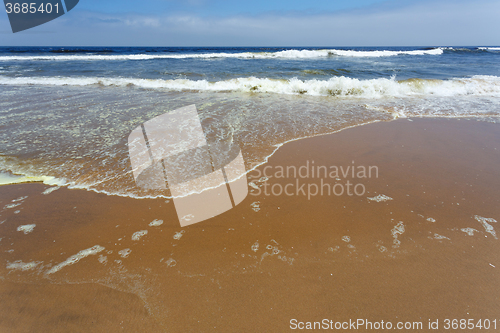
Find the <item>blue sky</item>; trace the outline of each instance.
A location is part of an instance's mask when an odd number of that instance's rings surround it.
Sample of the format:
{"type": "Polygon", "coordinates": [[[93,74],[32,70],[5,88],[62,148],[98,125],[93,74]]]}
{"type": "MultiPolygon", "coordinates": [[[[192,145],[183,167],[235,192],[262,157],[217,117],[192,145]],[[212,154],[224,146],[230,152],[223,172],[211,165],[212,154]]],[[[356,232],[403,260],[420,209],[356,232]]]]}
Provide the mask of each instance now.
{"type": "Polygon", "coordinates": [[[0,45],[100,46],[447,46],[485,46],[500,45],[500,24],[498,18],[500,11],[500,1],[494,0],[467,1],[463,0],[401,0],[395,1],[373,0],[336,0],[288,1],[254,0],[248,1],[208,0],[81,0],[79,4],[69,13],[49,23],[15,34],[11,32],[6,13],[0,14],[0,45]]]}
{"type": "Polygon", "coordinates": [[[236,15],[255,15],[272,12],[279,13],[291,12],[312,13],[317,13],[330,12],[354,8],[361,8],[373,4],[384,2],[384,0],[353,0],[347,1],[317,0],[303,1],[293,0],[285,1],[253,0],[249,1],[213,0],[151,0],[143,2],[145,5],[139,5],[140,1],[128,0],[109,0],[105,1],[93,0],[82,0],[80,4],[82,9],[111,14],[116,13],[124,13],[151,14],[160,12],[164,14],[195,14],[205,16],[217,16],[224,17],[236,15]]]}

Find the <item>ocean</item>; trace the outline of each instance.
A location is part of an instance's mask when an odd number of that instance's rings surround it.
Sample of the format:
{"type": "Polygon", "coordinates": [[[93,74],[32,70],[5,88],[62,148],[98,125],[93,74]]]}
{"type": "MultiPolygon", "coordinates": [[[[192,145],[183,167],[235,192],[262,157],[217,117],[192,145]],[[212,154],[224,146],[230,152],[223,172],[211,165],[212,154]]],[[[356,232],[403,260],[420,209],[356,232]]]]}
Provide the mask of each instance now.
{"type": "Polygon", "coordinates": [[[340,330],[355,322],[359,331],[383,327],[441,331],[458,327],[477,331],[498,328],[500,247],[498,229],[500,198],[500,47],[441,47],[315,48],[176,48],[54,47],[32,48],[4,47],[0,49],[0,309],[0,332],[284,332],[308,325],[340,330]],[[198,144],[162,156],[158,132],[177,143],[198,144]],[[176,196],[164,188],[167,181],[170,190],[184,184],[199,195],[176,196]],[[147,166],[137,177],[131,164],[142,159],[147,166]],[[153,180],[162,186],[139,187],[153,180]]]}
{"type": "Polygon", "coordinates": [[[184,106],[195,104],[203,124],[221,139],[229,137],[239,144],[248,170],[264,162],[285,142],[379,121],[390,121],[397,118],[430,117],[474,118],[496,123],[500,114],[500,47],[404,47],[312,48],[258,47],[245,48],[159,47],[0,47],[0,180],[3,184],[36,181],[96,191],[114,195],[138,197],[159,197],[165,193],[137,189],[132,176],[127,145],[127,135],[140,124],[159,115],[184,106]]]}

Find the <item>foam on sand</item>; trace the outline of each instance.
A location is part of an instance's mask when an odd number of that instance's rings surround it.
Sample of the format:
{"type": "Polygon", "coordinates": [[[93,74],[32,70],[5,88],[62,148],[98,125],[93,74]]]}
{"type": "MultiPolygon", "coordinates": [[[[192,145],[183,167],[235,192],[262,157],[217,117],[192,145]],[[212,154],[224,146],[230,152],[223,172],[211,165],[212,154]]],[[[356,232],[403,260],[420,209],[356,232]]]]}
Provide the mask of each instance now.
{"type": "Polygon", "coordinates": [[[435,232],[432,238],[438,240],[449,240],[451,239],[447,237],[436,233],[435,232]]]}
{"type": "Polygon", "coordinates": [[[488,223],[497,223],[497,221],[495,219],[491,218],[486,218],[476,215],[475,214],[474,218],[483,225],[484,228],[486,232],[490,233],[495,239],[498,239],[496,235],[496,233],[492,225],[488,223]]]}
{"type": "Polygon", "coordinates": [[[499,51],[500,51],[500,47],[478,47],[478,49],[483,50],[499,51]]]}
{"type": "Polygon", "coordinates": [[[9,262],[6,266],[7,269],[12,270],[17,270],[26,271],[35,269],[37,266],[41,264],[41,262],[34,262],[36,261],[25,263],[20,260],[18,260],[11,263],[9,262]]]}
{"type": "Polygon", "coordinates": [[[47,195],[61,188],[60,186],[53,186],[48,188],[42,192],[43,195],[47,195]]]}
{"type": "Polygon", "coordinates": [[[107,256],[105,256],[101,254],[100,256],[99,254],[98,261],[102,264],[106,264],[107,262],[107,256]]]}
{"type": "Polygon", "coordinates": [[[149,223],[149,226],[153,227],[162,225],[163,224],[163,220],[157,219],[153,220],[153,221],[149,223]]]}
{"type": "Polygon", "coordinates": [[[390,197],[382,194],[380,194],[374,197],[367,197],[367,199],[372,201],[379,202],[384,202],[389,201],[394,199],[390,197]]]}
{"type": "Polygon", "coordinates": [[[255,212],[258,212],[260,209],[260,201],[255,201],[257,202],[254,202],[251,204],[250,205],[255,212]]]}
{"type": "Polygon", "coordinates": [[[71,265],[76,263],[82,259],[90,255],[94,255],[103,251],[105,248],[101,246],[97,245],[93,246],[93,247],[83,250],[78,253],[74,255],[69,257],[67,260],[56,265],[46,272],[45,274],[52,274],[57,272],[61,269],[66,266],[71,265]]]}
{"type": "Polygon", "coordinates": [[[134,241],[138,241],[142,237],[148,233],[148,230],[141,230],[136,232],[132,235],[131,239],[134,241]]]}
{"type": "Polygon", "coordinates": [[[23,201],[29,197],[27,196],[24,196],[17,198],[11,201],[12,202],[19,202],[23,201]]]}
{"type": "Polygon", "coordinates": [[[185,231],[183,230],[179,231],[181,232],[176,232],[173,237],[176,240],[180,240],[180,239],[185,231]]]}
{"type": "Polygon", "coordinates": [[[23,196],[16,199],[11,200],[11,203],[4,206],[4,209],[11,209],[20,206],[25,199],[29,197],[27,196],[23,196]]]}
{"type": "Polygon", "coordinates": [[[14,208],[21,205],[21,203],[13,203],[11,204],[6,204],[8,205],[4,206],[4,209],[9,209],[14,208]]]}
{"type": "MultiPolygon", "coordinates": [[[[177,261],[172,258],[169,258],[169,259],[165,261],[165,263],[168,267],[172,267],[176,265],[177,263],[177,261]]],[[[163,261],[163,257],[160,261],[161,262],[163,261]]]]}
{"type": "Polygon", "coordinates": [[[127,248],[119,251],[118,250],[118,254],[123,258],[127,258],[132,251],[130,250],[132,249],[127,248]]]}
{"type": "Polygon", "coordinates": [[[474,234],[474,232],[478,232],[479,231],[473,228],[467,227],[468,228],[464,228],[460,229],[461,231],[465,233],[469,236],[473,236],[474,234]]]}
{"type": "Polygon", "coordinates": [[[32,232],[36,226],[36,224],[30,224],[28,225],[22,225],[17,228],[17,231],[22,232],[24,232],[24,234],[27,234],[32,232]]]}
{"type": "Polygon", "coordinates": [[[398,239],[400,235],[402,235],[405,231],[405,227],[403,222],[401,221],[391,229],[391,233],[393,237],[393,248],[398,248],[401,243],[402,242],[398,239]]]}

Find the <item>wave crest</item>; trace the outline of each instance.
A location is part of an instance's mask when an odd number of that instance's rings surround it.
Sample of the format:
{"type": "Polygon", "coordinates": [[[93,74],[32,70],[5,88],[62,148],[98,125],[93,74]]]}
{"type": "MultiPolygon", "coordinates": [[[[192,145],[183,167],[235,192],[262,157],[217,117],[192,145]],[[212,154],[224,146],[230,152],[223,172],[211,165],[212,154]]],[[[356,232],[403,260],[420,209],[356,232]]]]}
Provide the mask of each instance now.
{"type": "Polygon", "coordinates": [[[92,85],[111,86],[134,86],[149,89],[164,89],[176,91],[209,91],[218,92],[235,91],[251,93],[266,93],[323,96],[371,98],[423,96],[462,96],[467,95],[500,97],[500,77],[492,76],[475,76],[471,78],[465,78],[445,80],[415,79],[410,79],[398,81],[394,78],[388,79],[383,78],[366,80],[362,80],[345,77],[333,77],[328,80],[302,80],[295,78],[286,80],[250,77],[212,82],[205,80],[198,80],[178,79],[172,80],[150,79],[122,78],[76,77],[15,77],[0,76],[0,85],[37,85],[60,86],[88,86],[92,85]]]}
{"type": "Polygon", "coordinates": [[[263,52],[215,53],[185,54],[139,54],[117,55],[82,54],[66,55],[47,55],[25,56],[0,56],[0,61],[31,61],[38,60],[61,61],[111,61],[140,60],[167,59],[175,59],[198,58],[202,59],[225,58],[256,59],[303,59],[320,58],[332,56],[355,57],[384,57],[404,55],[439,55],[443,53],[443,48],[434,48],[436,49],[422,50],[399,51],[381,50],[370,51],[348,50],[331,49],[313,50],[298,50],[294,49],[274,52],[263,52]]]}

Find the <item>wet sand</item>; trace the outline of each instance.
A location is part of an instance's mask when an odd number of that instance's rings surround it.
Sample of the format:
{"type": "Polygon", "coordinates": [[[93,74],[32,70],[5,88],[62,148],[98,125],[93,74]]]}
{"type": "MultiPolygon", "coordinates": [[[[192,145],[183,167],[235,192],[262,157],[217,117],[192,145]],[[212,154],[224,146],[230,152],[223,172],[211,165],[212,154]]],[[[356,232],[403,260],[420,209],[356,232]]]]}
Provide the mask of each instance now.
{"type": "Polygon", "coordinates": [[[180,228],[172,201],[115,197],[79,190],[59,189],[47,194],[40,194],[49,187],[42,184],[7,185],[0,189],[0,332],[280,332],[290,330],[290,319],[306,322],[327,319],[341,322],[364,319],[374,322],[423,322],[423,331],[428,331],[428,322],[438,320],[442,331],[445,319],[498,319],[500,288],[500,247],[497,222],[500,218],[500,125],[470,120],[429,119],[402,120],[360,126],[337,133],[288,143],[279,149],[266,165],[249,174],[255,186],[245,200],[235,208],[215,218],[184,228],[180,228]],[[339,180],[328,178],[323,182],[363,184],[364,195],[319,195],[308,197],[299,191],[292,195],[264,195],[264,189],[283,189],[289,184],[321,184],[320,178],[262,178],[265,166],[274,171],[280,166],[300,168],[308,163],[318,166],[377,166],[378,177],[364,178],[345,176],[339,180]],[[51,268],[96,245],[105,248],[51,274],[51,268]],[[18,226],[36,224],[32,232],[17,231],[18,226]],[[141,230],[149,231],[137,241],[132,235],[141,230]],[[148,226],[156,218],[164,221],[161,226],[148,226]],[[390,197],[387,201],[369,200],[379,195],[390,197]],[[33,266],[14,266],[20,260],[33,266]]]}

